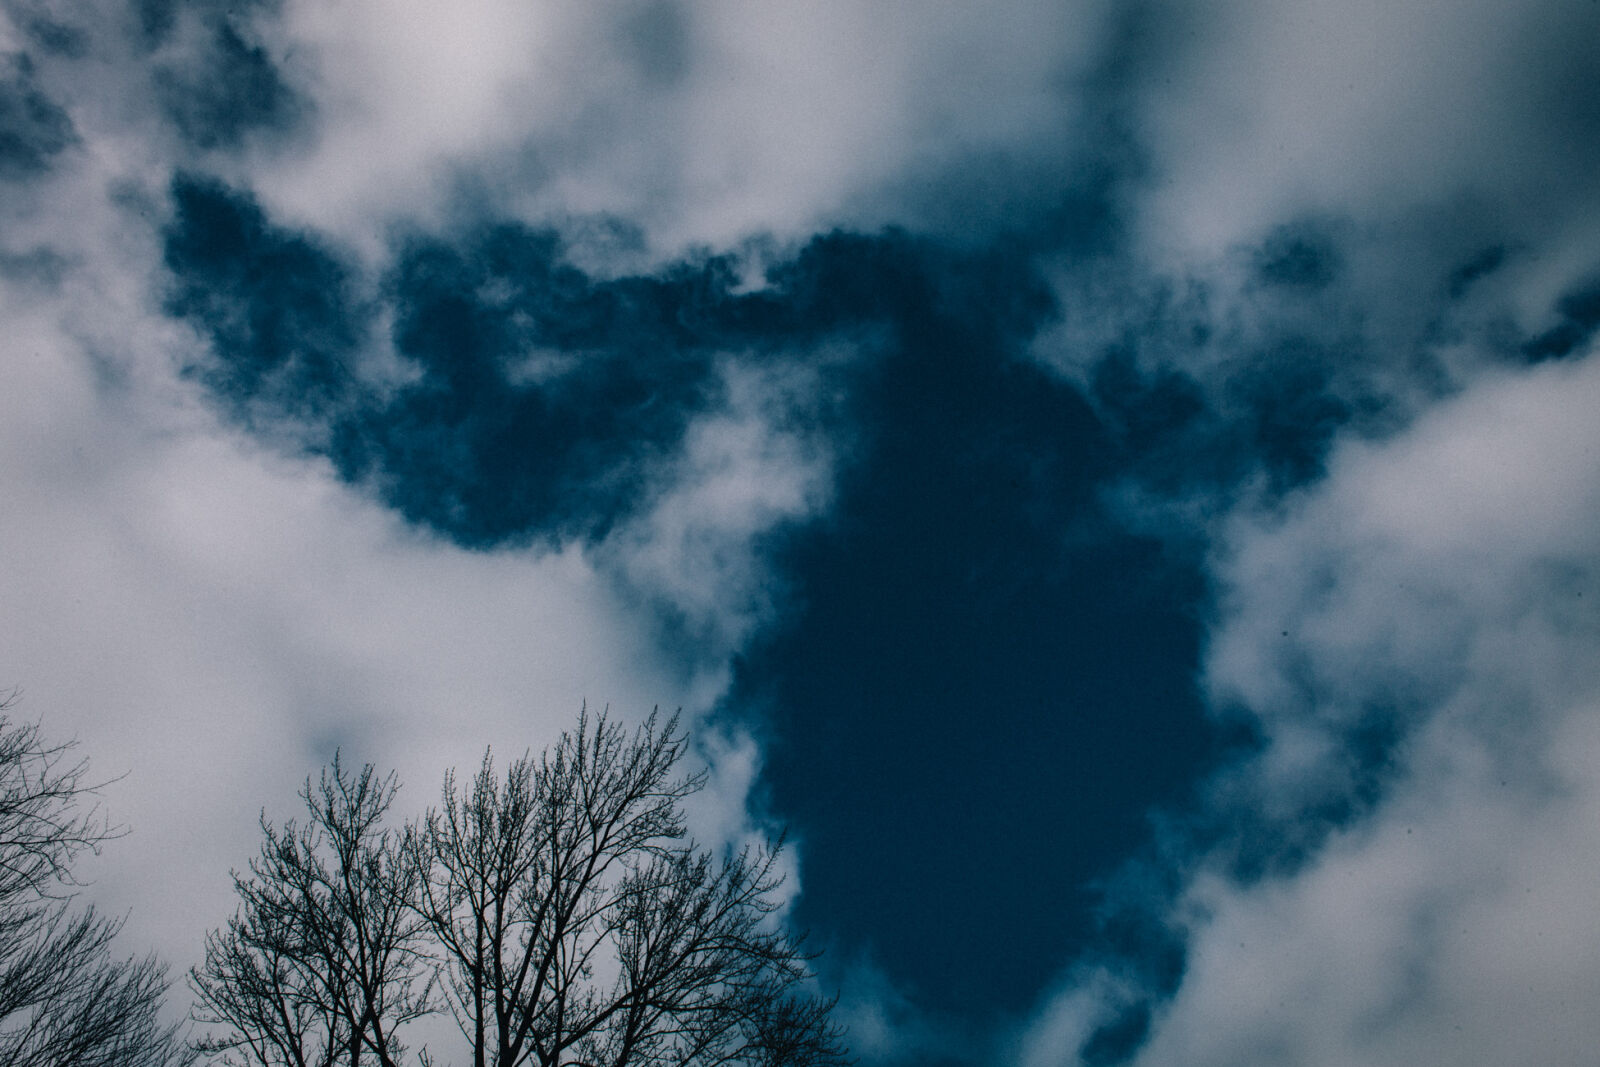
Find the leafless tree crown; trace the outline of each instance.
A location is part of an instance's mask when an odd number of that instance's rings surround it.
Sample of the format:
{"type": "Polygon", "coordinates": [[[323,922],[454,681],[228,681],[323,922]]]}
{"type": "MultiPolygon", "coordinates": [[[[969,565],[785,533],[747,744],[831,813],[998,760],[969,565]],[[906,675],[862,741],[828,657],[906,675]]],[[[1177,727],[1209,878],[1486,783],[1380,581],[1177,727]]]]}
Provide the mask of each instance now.
{"type": "Polygon", "coordinates": [[[110,947],[123,922],[99,915],[92,907],[76,908],[73,897],[80,886],[73,873],[74,860],[121,833],[105,819],[97,803],[97,787],[71,743],[53,744],[42,739],[37,724],[15,723],[6,716],[13,699],[0,697],[0,1064],[54,1067],[159,1067],[186,1058],[174,1027],[162,1024],[158,1012],[166,988],[165,969],[155,958],[117,958],[110,947]]]}
{"type": "Polygon", "coordinates": [[[370,1061],[388,1067],[403,1063],[406,1051],[396,1031],[430,1010],[429,987],[423,983],[425,922],[417,908],[420,879],[412,848],[382,824],[397,788],[393,775],[380,779],[369,766],[352,775],[336,757],[331,767],[302,790],[308,819],[277,829],[262,816],[263,843],[259,854],[234,882],[242,904],[226,928],[207,936],[205,964],[191,972],[190,983],[197,997],[194,1019],[214,1028],[196,1047],[226,1063],[321,1067],[370,1061]]]}
{"type": "MultiPolygon", "coordinates": [[[[687,838],[682,803],[705,779],[678,771],[687,746],[676,720],[652,718],[634,731],[588,713],[538,760],[524,755],[499,773],[489,753],[468,785],[447,774],[440,806],[398,834],[381,828],[396,785],[367,768],[351,777],[338,764],[305,794],[310,818],[305,827],[276,830],[263,820],[265,844],[247,875],[236,878],[242,907],[228,927],[210,936],[206,963],[190,977],[200,1002],[195,1018],[215,1028],[204,1049],[262,1067],[357,1067],[367,1057],[386,1067],[407,1055],[394,1036],[404,1024],[434,1010],[452,1016],[474,1067],[686,1067],[812,1065],[843,1063],[840,1030],[829,1020],[832,1003],[809,992],[808,957],[776,916],[779,846],[717,856],[687,838]]],[[[428,1051],[417,1051],[413,1062],[431,1064],[428,1051]]]]}

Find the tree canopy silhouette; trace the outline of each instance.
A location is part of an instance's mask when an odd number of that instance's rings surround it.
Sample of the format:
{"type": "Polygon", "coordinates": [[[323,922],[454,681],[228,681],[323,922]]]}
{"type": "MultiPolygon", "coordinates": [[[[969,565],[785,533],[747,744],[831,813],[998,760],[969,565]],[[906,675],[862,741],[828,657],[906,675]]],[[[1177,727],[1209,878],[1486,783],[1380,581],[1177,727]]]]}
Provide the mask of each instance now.
{"type": "Polygon", "coordinates": [[[654,717],[632,732],[603,716],[587,715],[537,760],[525,756],[498,773],[488,752],[469,785],[447,774],[440,806],[398,831],[383,826],[397,783],[367,767],[352,775],[338,761],[303,791],[308,820],[277,829],[263,819],[264,846],[245,874],[235,876],[241,907],[227,927],[209,936],[205,963],[191,974],[197,1021],[211,1028],[199,1046],[231,1062],[269,1067],[358,1067],[367,1057],[384,1067],[435,1062],[436,1048],[410,1052],[399,1039],[407,1024],[437,1011],[451,1017],[474,1067],[679,1067],[817,1065],[844,1063],[841,1030],[830,1020],[832,1002],[808,991],[808,956],[776,916],[779,845],[717,855],[688,839],[682,802],[705,784],[704,776],[678,772],[688,744],[675,719],[654,717]]]}
{"type": "Polygon", "coordinates": [[[37,725],[12,721],[6,715],[14,699],[0,697],[0,1063],[44,1067],[158,1067],[187,1058],[174,1026],[161,1024],[159,1009],[167,986],[164,966],[154,958],[118,958],[110,947],[123,922],[77,905],[73,861],[120,834],[103,816],[94,798],[97,787],[87,776],[87,763],[75,756],[73,744],[44,741],[37,725]]]}

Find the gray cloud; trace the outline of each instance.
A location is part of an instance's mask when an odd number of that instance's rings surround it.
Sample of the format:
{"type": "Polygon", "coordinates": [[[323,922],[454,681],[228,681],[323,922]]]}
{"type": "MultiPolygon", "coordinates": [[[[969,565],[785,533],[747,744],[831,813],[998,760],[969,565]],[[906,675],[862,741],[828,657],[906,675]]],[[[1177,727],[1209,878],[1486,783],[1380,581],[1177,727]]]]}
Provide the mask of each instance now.
{"type": "Polygon", "coordinates": [[[1062,257],[1055,268],[1063,321],[1034,342],[1036,355],[1083,385],[1134,460],[1117,498],[1130,520],[1209,553],[1217,600],[1205,675],[1213,715],[1258,737],[1262,752],[1215,777],[1196,810],[1172,814],[1149,867],[1133,867],[1107,896],[1184,939],[1184,968],[1174,996],[1130,957],[1078,963],[1017,1046],[1037,1062],[1088,1062],[1116,1028],[1149,1024],[1137,1064],[1492,1062],[1580,1063],[1597,1036],[1578,1004],[1598,982],[1579,888],[1595,874],[1593,746],[1596,527],[1595,436],[1583,411],[1595,399],[1593,283],[1600,215],[1591,180],[1595,91],[1573,80],[1600,39],[1593,7],[1546,4],[1339,8],[1244,3],[1206,10],[1157,4],[1126,89],[1149,165],[1125,215],[1137,240],[1100,257],[1062,257]]]}
{"type": "Polygon", "coordinates": [[[1463,203],[1571,249],[1593,240],[1596,202],[1587,174],[1593,170],[1597,110],[1583,74],[1600,30],[1600,17],[1591,6],[1541,2],[1455,4],[1444,6],[1243,2],[1205,6],[1203,19],[1183,4],[1163,5],[1161,17],[1191,31],[1151,60],[1150,76],[1136,89],[1150,133],[1155,179],[1147,231],[1152,244],[1216,248],[1298,216],[1324,213],[1401,214],[1418,207],[1463,203]]]}
{"type": "MultiPolygon", "coordinates": [[[[16,565],[0,576],[0,677],[23,690],[22,714],[42,719],[49,737],[72,737],[107,778],[106,809],[133,832],[85,869],[95,901],[130,918],[121,938],[131,952],[152,945],[180,970],[197,957],[203,933],[231,912],[229,873],[254,850],[259,812],[289,813],[297,785],[341,744],[349,756],[399,768],[409,809],[430,803],[444,767],[473,765],[487,743],[510,753],[546,745],[586,700],[627,717],[682,705],[692,718],[710,709],[726,683],[726,652],[762,611],[759,568],[749,543],[767,526],[820,506],[828,456],[781,422],[795,385],[775,366],[770,376],[730,374],[702,421],[689,420],[683,456],[658,470],[640,519],[605,545],[469,551],[417,530],[315,459],[289,458],[214,416],[189,369],[207,362],[207,340],[168,315],[160,233],[172,171],[204,155],[225,171],[268,149],[241,128],[208,144],[188,143],[150,86],[147,49],[183,72],[205,71],[214,42],[208,12],[183,9],[153,20],[149,40],[120,40],[121,21],[89,7],[84,49],[68,46],[11,68],[18,92],[45,94],[78,131],[84,151],[51,151],[45,168],[0,203],[0,307],[7,326],[0,366],[0,490],[7,502],[0,548],[16,565]],[[689,664],[662,648],[656,614],[638,609],[641,595],[676,605],[700,632],[723,642],[689,664]]],[[[753,831],[744,804],[760,761],[737,731],[705,735],[706,758],[718,760],[716,787],[703,798],[695,822],[705,840],[740,839],[753,831]]],[[[246,344],[274,324],[233,319],[223,343],[246,344]]],[[[259,28],[261,48],[275,40],[270,21],[259,28]]]]}
{"type": "Polygon", "coordinates": [[[1214,640],[1208,677],[1219,706],[1248,708],[1260,723],[1267,747],[1229,800],[1289,826],[1329,797],[1352,792],[1351,734],[1372,709],[1401,709],[1400,735],[1375,809],[1328,839],[1318,854],[1290,876],[1240,883],[1223,868],[1203,868],[1179,905],[1195,929],[1184,986],[1161,1017],[1140,1063],[1403,1063],[1442,1055],[1468,1065],[1531,1056],[1545,1063],[1583,1063],[1600,1033],[1580,1005],[1600,991],[1597,946],[1586,889],[1599,869],[1595,716],[1600,686],[1591,651],[1600,629],[1596,567],[1600,487],[1593,476],[1600,443],[1587,413],[1600,393],[1600,364],[1590,361],[1483,381],[1388,444],[1342,449],[1326,485],[1277,517],[1240,523],[1228,541],[1225,618],[1214,640]]]}
{"type": "Polygon", "coordinates": [[[151,363],[164,346],[186,343],[137,307],[111,317],[126,336],[115,356],[141,363],[108,382],[103,357],[62,324],[77,303],[10,291],[4,296],[8,324],[3,451],[28,462],[6,464],[4,552],[23,565],[6,569],[0,619],[6,676],[24,689],[23,713],[42,718],[53,736],[76,736],[102,774],[129,776],[106,790],[107,808],[135,831],[93,867],[94,896],[116,912],[131,909],[127,943],[158,946],[179,967],[195,959],[203,932],[230,912],[228,874],[252,849],[258,811],[287,812],[297,783],[342,744],[348,755],[400,768],[413,809],[429,802],[445,765],[470,765],[487,743],[509,752],[546,743],[586,698],[632,715],[658,703],[705,707],[717,680],[686,677],[654,656],[651,643],[582,552],[473,554],[415,534],[381,507],[340,485],[321,464],[279,459],[204,418],[183,386],[151,363]]]}
{"type": "Polygon", "coordinates": [[[437,219],[463,205],[538,221],[562,214],[614,213],[640,224],[658,249],[673,251],[698,242],[724,246],[766,231],[791,239],[836,222],[882,221],[902,213],[906,188],[981,157],[1055,167],[1066,157],[1081,115],[1072,85],[1092,73],[1110,23],[1110,7],[1097,2],[1066,5],[1017,0],[984,7],[942,2],[910,8],[846,3],[784,3],[753,9],[716,0],[642,0],[608,8],[563,3],[534,6],[475,0],[442,12],[430,5],[288,5],[277,32],[282,49],[295,53],[293,81],[318,100],[318,135],[306,150],[261,160],[253,181],[274,210],[362,242],[373,225],[401,215],[437,219]]]}
{"type": "Polygon", "coordinates": [[[0,70],[0,180],[15,181],[41,175],[51,167],[54,157],[77,142],[76,130],[66,112],[41,89],[35,76],[34,64],[26,53],[4,56],[0,70]]]}

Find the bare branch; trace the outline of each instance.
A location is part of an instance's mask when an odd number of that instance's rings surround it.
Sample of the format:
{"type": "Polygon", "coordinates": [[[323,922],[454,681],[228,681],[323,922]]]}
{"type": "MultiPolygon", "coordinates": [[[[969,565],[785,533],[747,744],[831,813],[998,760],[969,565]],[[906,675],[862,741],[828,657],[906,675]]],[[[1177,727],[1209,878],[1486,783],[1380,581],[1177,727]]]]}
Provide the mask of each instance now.
{"type": "Polygon", "coordinates": [[[301,794],[309,818],[303,827],[291,821],[280,830],[262,817],[264,844],[246,873],[234,875],[241,907],[226,929],[209,935],[205,963],[189,975],[198,1002],[191,1017],[212,1029],[196,1046],[207,1053],[222,1054],[224,1063],[248,1063],[268,1067],[356,1067],[368,1054],[382,1067],[397,1067],[407,1054],[397,1031],[432,1010],[431,985],[423,980],[427,950],[420,937],[426,927],[417,910],[420,873],[404,836],[382,826],[398,787],[393,775],[380,779],[370,765],[351,775],[337,756],[315,785],[308,779],[301,794]]]}
{"type": "Polygon", "coordinates": [[[12,722],[3,714],[14,704],[15,692],[0,698],[0,1063],[100,1067],[159,1067],[186,1058],[174,1027],[161,1024],[158,1011],[166,988],[165,969],[155,958],[119,959],[111,954],[111,944],[123,924],[86,908],[74,909],[72,899],[79,886],[71,867],[76,858],[124,832],[103,818],[96,797],[103,783],[90,783],[86,761],[74,757],[74,744],[44,742],[37,724],[12,722]]]}
{"type": "Polygon", "coordinates": [[[272,1067],[358,1067],[365,1057],[391,1067],[404,1057],[395,1033],[428,1011],[448,1010],[477,1067],[712,1067],[723,1064],[808,1067],[843,1063],[842,1035],[830,1018],[832,1003],[809,994],[809,958],[776,918],[780,846],[717,857],[687,839],[683,803],[706,779],[678,770],[688,746],[675,718],[652,716],[634,731],[584,710],[577,725],[536,760],[525,753],[500,772],[488,751],[469,784],[447,773],[440,805],[400,834],[382,827],[396,785],[371,769],[347,775],[337,758],[316,787],[306,784],[307,824],[275,827],[262,818],[262,852],[234,882],[242,904],[233,921],[208,939],[206,964],[191,974],[197,1021],[216,1028],[201,1047],[230,1063],[272,1067]],[[438,997],[420,980],[430,961],[438,979],[438,997]]]}

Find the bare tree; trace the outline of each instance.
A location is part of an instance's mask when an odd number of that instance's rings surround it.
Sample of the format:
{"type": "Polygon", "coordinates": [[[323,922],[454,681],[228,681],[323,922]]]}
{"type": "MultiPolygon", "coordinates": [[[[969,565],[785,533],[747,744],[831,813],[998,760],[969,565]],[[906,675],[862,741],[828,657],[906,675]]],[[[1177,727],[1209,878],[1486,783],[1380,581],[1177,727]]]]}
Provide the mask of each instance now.
{"type": "Polygon", "coordinates": [[[377,782],[370,767],[349,779],[336,763],[317,791],[306,785],[311,823],[276,831],[262,818],[266,842],[248,875],[235,877],[242,907],[228,927],[208,938],[206,964],[191,974],[198,1021],[220,1027],[201,1047],[259,1067],[356,1067],[367,1054],[384,1067],[401,1062],[396,1030],[433,1008],[451,1013],[476,1067],[780,1067],[843,1063],[840,1030],[830,1022],[831,1002],[807,992],[809,959],[777,917],[778,847],[716,856],[687,839],[683,803],[706,779],[677,771],[687,745],[675,722],[652,719],[631,734],[604,716],[584,715],[538,762],[524,756],[498,777],[489,754],[466,789],[447,774],[441,806],[401,834],[380,828],[395,791],[393,777],[377,782]],[[437,998],[420,980],[426,968],[440,980],[437,998]]]}
{"type": "Polygon", "coordinates": [[[308,779],[301,795],[309,816],[304,826],[289,822],[280,831],[261,817],[265,842],[246,874],[234,875],[241,906],[226,928],[207,937],[205,962],[189,975],[197,1000],[192,1018],[214,1029],[195,1046],[227,1063],[259,1064],[263,1067],[359,1067],[367,1056],[381,1067],[398,1067],[407,1054],[397,1031],[430,1010],[428,985],[422,983],[425,924],[416,908],[420,878],[412,849],[382,823],[398,788],[393,775],[379,779],[370,764],[354,775],[346,772],[337,756],[315,785],[308,779]]]}
{"type": "Polygon", "coordinates": [[[703,776],[674,776],[687,745],[673,718],[662,726],[654,716],[631,736],[606,718],[587,715],[537,762],[518,759],[499,781],[488,754],[468,791],[447,776],[442,808],[430,813],[415,841],[428,871],[421,902],[440,946],[450,1007],[472,1050],[474,1067],[762,1064],[820,1064],[840,1061],[839,1033],[827,1020],[831,1003],[801,994],[808,963],[796,940],[773,921],[777,849],[717,858],[686,840],[682,801],[704,784],[703,776]]]}
{"type": "Polygon", "coordinates": [[[116,958],[110,947],[123,922],[97,914],[92,907],[75,908],[74,860],[120,834],[102,815],[94,799],[98,787],[87,777],[87,762],[75,757],[72,745],[42,741],[37,724],[15,723],[4,716],[13,700],[0,698],[0,1063],[44,1067],[156,1067],[185,1058],[174,1026],[162,1024],[158,1011],[167,986],[164,967],[154,958],[116,958]]]}

